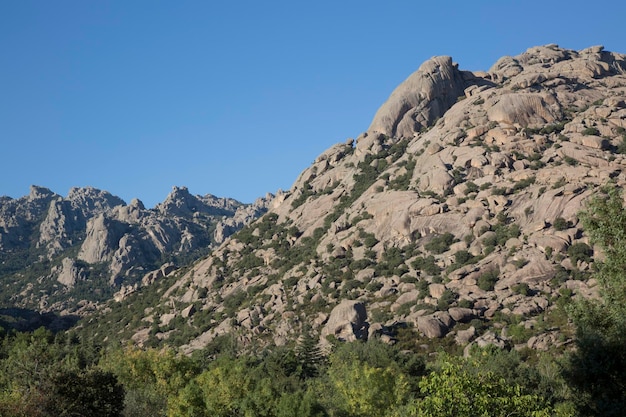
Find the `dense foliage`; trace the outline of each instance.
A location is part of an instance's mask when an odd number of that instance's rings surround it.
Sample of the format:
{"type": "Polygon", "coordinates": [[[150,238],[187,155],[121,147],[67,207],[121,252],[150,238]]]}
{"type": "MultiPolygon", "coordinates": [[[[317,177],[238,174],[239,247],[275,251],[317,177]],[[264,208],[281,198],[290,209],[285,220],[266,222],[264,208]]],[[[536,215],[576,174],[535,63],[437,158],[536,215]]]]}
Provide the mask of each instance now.
{"type": "Polygon", "coordinates": [[[468,360],[441,354],[436,362],[428,364],[421,355],[400,350],[375,340],[337,345],[325,356],[306,333],[293,348],[276,348],[255,354],[235,356],[227,352],[204,351],[190,357],[176,355],[172,350],[141,349],[133,347],[102,350],[44,330],[38,330],[30,334],[23,333],[4,336],[0,359],[0,416],[236,416],[421,416],[508,415],[513,408],[519,416],[552,415],[566,398],[544,388],[562,385],[561,381],[549,372],[541,372],[523,362],[515,351],[478,350],[468,360]]]}

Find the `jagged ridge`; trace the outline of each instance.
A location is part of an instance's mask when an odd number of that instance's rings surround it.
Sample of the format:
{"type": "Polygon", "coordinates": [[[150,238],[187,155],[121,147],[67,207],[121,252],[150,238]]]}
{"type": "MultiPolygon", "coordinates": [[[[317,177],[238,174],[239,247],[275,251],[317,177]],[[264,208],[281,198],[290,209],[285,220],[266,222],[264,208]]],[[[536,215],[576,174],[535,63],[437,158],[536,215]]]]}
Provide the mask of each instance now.
{"type": "Polygon", "coordinates": [[[0,275],[4,283],[12,285],[12,306],[35,308],[46,311],[73,310],[86,301],[93,301],[122,287],[125,294],[140,286],[145,274],[166,262],[177,261],[187,262],[207,252],[213,246],[223,242],[226,237],[266,211],[271,195],[249,206],[232,199],[218,198],[212,195],[194,196],[184,187],[174,187],[164,202],[151,209],[146,209],[141,201],[135,199],[129,204],[107,192],[88,187],[71,189],[65,198],[41,187],[33,186],[29,195],[18,199],[4,198],[0,201],[0,251],[3,266],[0,275]]]}

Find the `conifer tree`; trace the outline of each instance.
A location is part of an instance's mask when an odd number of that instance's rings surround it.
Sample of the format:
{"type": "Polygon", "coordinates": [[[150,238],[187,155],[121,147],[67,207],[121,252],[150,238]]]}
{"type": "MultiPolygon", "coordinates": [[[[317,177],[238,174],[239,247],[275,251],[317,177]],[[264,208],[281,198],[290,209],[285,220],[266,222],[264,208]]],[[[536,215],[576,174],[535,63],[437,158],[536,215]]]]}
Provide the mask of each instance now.
{"type": "Polygon", "coordinates": [[[310,328],[306,327],[303,331],[296,348],[296,358],[298,365],[298,371],[301,379],[315,378],[319,373],[319,369],[322,365],[325,358],[319,346],[319,343],[317,339],[313,337],[312,331],[310,328]]]}

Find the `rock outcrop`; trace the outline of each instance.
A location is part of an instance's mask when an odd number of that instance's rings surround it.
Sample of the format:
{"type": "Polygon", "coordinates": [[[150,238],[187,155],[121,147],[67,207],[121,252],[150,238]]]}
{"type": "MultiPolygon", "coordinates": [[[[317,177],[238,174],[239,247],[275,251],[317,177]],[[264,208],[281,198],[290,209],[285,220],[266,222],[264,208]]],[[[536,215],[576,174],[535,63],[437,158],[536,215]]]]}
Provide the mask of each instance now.
{"type": "Polygon", "coordinates": [[[422,129],[428,127],[436,119],[442,116],[457,100],[463,93],[468,84],[463,73],[459,70],[450,57],[443,56],[433,58],[421,65],[419,69],[396,88],[389,98],[376,113],[368,131],[381,133],[388,136],[399,137],[411,137],[422,129]]]}

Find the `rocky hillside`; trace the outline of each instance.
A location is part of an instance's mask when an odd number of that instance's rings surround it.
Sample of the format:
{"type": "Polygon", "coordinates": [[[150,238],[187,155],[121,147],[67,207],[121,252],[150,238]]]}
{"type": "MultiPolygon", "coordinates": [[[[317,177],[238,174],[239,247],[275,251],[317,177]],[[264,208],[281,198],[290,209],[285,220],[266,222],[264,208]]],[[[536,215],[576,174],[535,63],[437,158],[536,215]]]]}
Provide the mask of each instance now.
{"type": "Polygon", "coordinates": [[[146,209],[140,200],[134,200],[129,204],[105,191],[89,188],[72,188],[65,198],[45,188],[33,186],[29,195],[18,199],[0,197],[0,282],[4,307],[30,308],[39,311],[58,311],[75,312],[87,306],[94,306],[90,302],[109,299],[115,291],[131,292],[143,283],[151,282],[174,269],[175,265],[185,264],[207,253],[209,249],[223,242],[227,236],[264,213],[271,198],[260,199],[252,205],[246,205],[231,199],[218,198],[212,195],[194,196],[185,188],[174,187],[164,202],[151,209],[146,209]],[[152,270],[158,271],[147,275],[152,270]]]}
{"type": "MultiPolygon", "coordinates": [[[[224,337],[236,338],[242,346],[290,343],[308,327],[323,341],[364,339],[374,337],[426,347],[436,343],[466,347],[473,343],[507,345],[536,349],[557,349],[568,344],[571,336],[563,306],[573,297],[594,297],[593,260],[595,254],[576,216],[588,199],[610,180],[621,187],[626,183],[626,56],[594,47],[577,52],[549,45],[529,49],[520,55],[500,58],[487,72],[461,71],[450,57],[432,57],[396,89],[375,116],[367,132],[330,148],[299,176],[290,190],[275,197],[267,214],[224,241],[213,253],[145,292],[129,296],[83,326],[83,331],[97,338],[114,336],[146,345],[169,343],[188,353],[219,342],[224,337]]],[[[95,252],[81,249],[79,258],[95,252]]]]}

